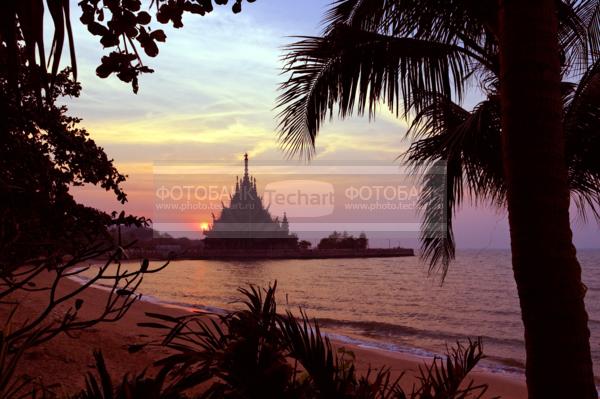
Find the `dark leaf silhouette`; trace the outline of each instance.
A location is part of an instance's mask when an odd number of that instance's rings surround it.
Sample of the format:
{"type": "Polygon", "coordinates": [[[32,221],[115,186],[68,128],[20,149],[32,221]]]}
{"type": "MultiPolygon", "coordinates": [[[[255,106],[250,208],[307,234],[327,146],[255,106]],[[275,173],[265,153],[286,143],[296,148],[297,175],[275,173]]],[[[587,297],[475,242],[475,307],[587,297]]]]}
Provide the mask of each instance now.
{"type": "MultiPolygon", "coordinates": [[[[278,398],[417,399],[482,398],[488,387],[466,381],[467,376],[483,356],[481,341],[469,341],[467,345],[458,344],[448,351],[446,359],[436,359],[429,365],[422,366],[417,377],[419,382],[411,392],[405,392],[400,385],[400,378],[392,378],[390,369],[384,368],[376,371],[369,369],[365,375],[358,375],[354,366],[354,355],[343,349],[336,351],[317,323],[301,311],[299,319],[288,311],[283,315],[277,314],[276,284],[264,289],[253,286],[239,289],[244,308],[206,321],[204,316],[193,315],[176,318],[167,315],[151,314],[147,315],[171,325],[162,342],[149,343],[153,345],[165,345],[176,352],[156,363],[169,381],[167,392],[182,394],[189,389],[202,385],[206,389],[202,398],[278,398]]],[[[163,323],[141,323],[140,325],[164,329],[163,323]]]]}
{"type": "MultiPolygon", "coordinates": [[[[423,217],[421,236],[422,255],[430,262],[430,271],[439,270],[443,279],[455,254],[452,215],[463,203],[464,199],[504,206],[506,193],[501,156],[501,141],[496,14],[497,10],[491,2],[451,1],[374,1],[336,1],[326,15],[324,36],[303,38],[287,48],[283,71],[290,76],[281,86],[282,93],[279,97],[279,139],[284,150],[291,155],[312,157],[318,132],[325,118],[367,114],[374,119],[378,106],[385,105],[397,115],[409,117],[410,127],[406,135],[415,141],[401,158],[414,167],[415,173],[425,176],[422,195],[419,201],[423,217]],[[463,91],[470,85],[482,86],[485,99],[470,111],[459,106],[463,91]],[[445,180],[427,171],[443,168],[447,170],[445,180]]],[[[577,90],[572,88],[565,93],[565,124],[571,193],[583,218],[587,209],[598,218],[600,171],[590,154],[600,151],[600,144],[595,139],[600,121],[595,96],[599,91],[594,77],[598,75],[597,57],[598,33],[590,13],[600,9],[597,1],[584,1],[574,5],[561,2],[559,11],[564,77],[584,71],[577,90]]]]}
{"type": "MultiPolygon", "coordinates": [[[[24,398],[32,389],[45,395],[50,387],[40,387],[16,368],[23,354],[63,333],[68,334],[86,329],[99,323],[119,321],[138,297],[136,291],[144,276],[164,269],[168,262],[159,267],[151,267],[149,261],[142,262],[139,269],[130,272],[121,268],[121,261],[132,244],[112,234],[122,226],[146,226],[148,220],[121,212],[106,213],[78,203],[72,195],[71,186],[93,185],[112,193],[117,201],[124,203],[128,199],[121,186],[126,177],[120,174],[106,154],[89,136],[88,132],[79,125],[80,119],[68,115],[66,106],[56,104],[56,99],[62,96],[79,96],[80,84],[69,79],[70,70],[60,71],[54,78],[54,87],[49,103],[40,109],[34,78],[35,66],[28,65],[26,49],[20,47],[18,55],[20,96],[10,89],[7,68],[0,68],[0,84],[2,104],[9,111],[1,122],[4,134],[0,140],[0,185],[3,195],[0,222],[0,300],[7,328],[3,331],[1,348],[6,349],[0,357],[0,398],[24,398]],[[98,298],[105,303],[100,313],[91,316],[80,313],[84,303],[80,293],[97,283],[102,283],[108,287],[98,298]],[[12,318],[22,310],[20,305],[29,292],[47,295],[45,305],[22,318],[12,318]],[[65,287],[64,281],[75,276],[85,277],[80,285],[65,287]],[[61,305],[65,311],[55,312],[61,305]]],[[[0,51],[0,63],[6,67],[8,53],[0,51]]]]}
{"type": "MultiPolygon", "coordinates": [[[[154,72],[151,68],[144,65],[134,40],[138,42],[148,56],[155,57],[159,51],[156,42],[164,42],[167,38],[161,29],[155,36],[150,28],[153,13],[157,21],[162,24],[172,23],[175,28],[183,28],[182,15],[187,12],[194,14],[204,15],[213,11],[212,0],[158,0],[148,1],[131,0],[123,1],[101,0],[80,0],[78,4],[82,12],[80,20],[92,35],[99,36],[99,40],[103,47],[111,50],[107,56],[103,56],[97,70],[98,77],[106,78],[114,71],[120,80],[131,84],[136,93],[139,74],[154,72]]],[[[42,0],[30,2],[8,0],[0,3],[0,18],[2,22],[0,33],[0,41],[8,53],[8,79],[13,90],[17,90],[17,84],[19,73],[19,42],[24,42],[29,66],[37,66],[39,73],[33,83],[40,102],[42,90],[47,91],[50,99],[61,59],[66,35],[70,54],[73,79],[77,80],[77,67],[71,17],[71,2],[67,0],[42,0]],[[49,57],[45,55],[43,34],[44,22],[44,12],[47,8],[54,24],[54,32],[49,57]],[[49,74],[46,69],[47,65],[52,65],[49,74]]],[[[234,13],[240,13],[242,1],[236,0],[231,8],[234,13]]],[[[226,4],[217,1],[216,4],[226,4]]]]}

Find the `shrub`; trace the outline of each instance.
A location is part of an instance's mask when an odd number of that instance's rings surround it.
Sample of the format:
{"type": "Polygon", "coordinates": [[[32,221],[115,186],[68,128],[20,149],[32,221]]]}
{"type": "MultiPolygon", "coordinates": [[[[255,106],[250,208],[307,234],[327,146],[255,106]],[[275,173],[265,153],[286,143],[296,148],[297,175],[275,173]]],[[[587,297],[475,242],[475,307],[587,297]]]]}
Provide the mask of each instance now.
{"type": "MultiPolygon", "coordinates": [[[[282,315],[278,314],[275,297],[276,283],[264,290],[253,286],[238,289],[243,296],[244,309],[211,318],[195,315],[177,317],[148,313],[153,320],[139,325],[166,330],[163,342],[152,342],[145,345],[165,345],[174,350],[174,354],[156,362],[161,367],[159,375],[170,380],[160,391],[166,396],[183,393],[202,384],[206,388],[200,398],[309,398],[388,399],[481,398],[487,389],[487,385],[476,385],[473,381],[467,382],[465,378],[483,356],[481,340],[470,341],[465,346],[459,343],[449,350],[445,359],[437,358],[430,364],[419,367],[417,382],[409,393],[400,386],[402,375],[394,379],[389,368],[377,370],[369,369],[365,375],[357,375],[353,354],[343,349],[335,351],[328,337],[322,333],[316,320],[311,320],[303,310],[298,318],[289,311],[282,315]]],[[[144,345],[130,347],[130,351],[140,350],[144,345]]]]}

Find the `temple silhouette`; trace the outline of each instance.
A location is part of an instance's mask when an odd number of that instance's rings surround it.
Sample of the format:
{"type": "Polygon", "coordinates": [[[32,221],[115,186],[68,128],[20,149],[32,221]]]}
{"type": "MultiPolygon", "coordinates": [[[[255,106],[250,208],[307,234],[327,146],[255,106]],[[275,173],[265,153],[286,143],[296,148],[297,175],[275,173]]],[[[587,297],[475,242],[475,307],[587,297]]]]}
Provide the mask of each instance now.
{"type": "Polygon", "coordinates": [[[236,176],[235,194],[230,195],[230,203],[228,207],[223,204],[223,209],[221,214],[217,219],[213,213],[213,223],[209,230],[204,231],[205,237],[204,241],[206,249],[296,249],[298,245],[298,237],[289,231],[289,224],[285,212],[280,223],[279,217],[273,218],[257,192],[256,179],[249,174],[247,152],[244,156],[244,174],[241,180],[236,176]]]}

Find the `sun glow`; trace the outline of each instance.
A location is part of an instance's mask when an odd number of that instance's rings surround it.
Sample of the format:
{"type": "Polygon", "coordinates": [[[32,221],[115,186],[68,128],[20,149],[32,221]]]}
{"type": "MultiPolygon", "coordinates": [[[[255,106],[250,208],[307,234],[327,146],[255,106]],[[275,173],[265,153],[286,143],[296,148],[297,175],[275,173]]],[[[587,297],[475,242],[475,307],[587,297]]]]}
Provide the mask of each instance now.
{"type": "Polygon", "coordinates": [[[209,229],[209,223],[207,222],[201,222],[200,225],[200,229],[203,231],[205,231],[209,229]]]}

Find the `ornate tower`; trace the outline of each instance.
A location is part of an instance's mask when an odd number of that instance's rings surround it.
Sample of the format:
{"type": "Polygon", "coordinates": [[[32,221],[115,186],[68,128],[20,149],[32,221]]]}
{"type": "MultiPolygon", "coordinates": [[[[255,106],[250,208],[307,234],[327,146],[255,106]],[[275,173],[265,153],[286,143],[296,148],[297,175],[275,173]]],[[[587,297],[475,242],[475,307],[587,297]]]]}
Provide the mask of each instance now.
{"type": "Polygon", "coordinates": [[[289,233],[289,223],[285,212],[281,225],[278,219],[274,219],[262,202],[262,198],[258,195],[256,179],[249,174],[249,163],[247,152],[244,156],[244,176],[240,179],[236,178],[235,192],[231,197],[229,206],[224,205],[220,217],[214,218],[212,228],[205,232],[205,243],[207,248],[220,249],[271,249],[296,248],[298,238],[294,235],[289,233]]]}
{"type": "Polygon", "coordinates": [[[289,224],[286,213],[284,212],[283,220],[282,221],[281,226],[284,232],[289,233],[289,224]]]}

